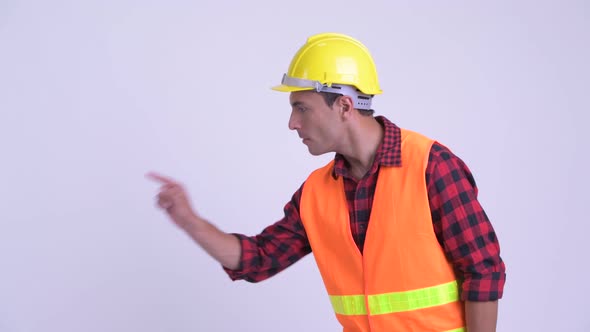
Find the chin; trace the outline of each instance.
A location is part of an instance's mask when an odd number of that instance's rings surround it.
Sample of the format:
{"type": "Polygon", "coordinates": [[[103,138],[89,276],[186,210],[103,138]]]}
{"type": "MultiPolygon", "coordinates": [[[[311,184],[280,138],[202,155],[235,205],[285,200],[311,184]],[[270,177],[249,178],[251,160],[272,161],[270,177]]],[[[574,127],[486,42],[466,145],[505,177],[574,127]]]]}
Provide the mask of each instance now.
{"type": "Polygon", "coordinates": [[[310,148],[308,148],[309,153],[314,156],[319,156],[327,153],[330,151],[317,150],[310,148]]]}

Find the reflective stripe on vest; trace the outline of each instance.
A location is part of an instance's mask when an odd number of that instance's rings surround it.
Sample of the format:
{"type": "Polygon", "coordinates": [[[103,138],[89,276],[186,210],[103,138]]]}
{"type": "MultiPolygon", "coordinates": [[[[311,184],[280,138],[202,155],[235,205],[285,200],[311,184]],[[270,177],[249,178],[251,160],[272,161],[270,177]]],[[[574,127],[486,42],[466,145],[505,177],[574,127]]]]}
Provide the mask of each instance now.
{"type": "MultiPolygon", "coordinates": [[[[371,315],[386,314],[421,309],[451,303],[459,300],[458,281],[453,281],[448,283],[416,290],[370,295],[368,297],[369,309],[371,315]]],[[[348,295],[338,296],[330,295],[330,300],[335,312],[342,315],[367,315],[364,295],[348,295]]],[[[459,330],[451,330],[454,332],[459,330]]]]}

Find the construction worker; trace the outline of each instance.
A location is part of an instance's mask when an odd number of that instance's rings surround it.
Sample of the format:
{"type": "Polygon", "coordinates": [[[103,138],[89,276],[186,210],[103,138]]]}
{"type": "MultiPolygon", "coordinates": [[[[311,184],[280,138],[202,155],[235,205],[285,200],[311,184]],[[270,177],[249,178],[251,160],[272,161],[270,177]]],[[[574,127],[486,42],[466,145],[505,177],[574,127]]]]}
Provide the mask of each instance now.
{"type": "Polygon", "coordinates": [[[153,173],[147,175],[162,184],[157,202],[178,226],[189,234],[204,250],[221,263],[231,278],[257,282],[273,276],[312,251],[337,318],[346,332],[385,331],[496,331],[498,300],[502,295],[505,279],[505,270],[496,236],[491,224],[478,201],[476,184],[468,167],[445,146],[420,134],[398,127],[383,116],[375,116],[371,106],[372,98],[381,92],[373,59],[365,46],[353,38],[342,34],[326,33],[311,36],[295,55],[281,84],[272,89],[290,93],[291,114],[288,127],[297,133],[313,156],[335,151],[335,158],[325,166],[311,173],[284,208],[285,217],[253,237],[222,232],[194,211],[181,184],[167,177],[153,173]]]}

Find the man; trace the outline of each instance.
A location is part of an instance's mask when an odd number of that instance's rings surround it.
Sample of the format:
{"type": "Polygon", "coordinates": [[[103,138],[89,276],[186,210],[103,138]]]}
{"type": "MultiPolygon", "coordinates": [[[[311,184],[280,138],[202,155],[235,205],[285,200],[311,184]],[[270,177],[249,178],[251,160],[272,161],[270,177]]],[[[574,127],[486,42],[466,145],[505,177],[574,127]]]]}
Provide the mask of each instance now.
{"type": "Polygon", "coordinates": [[[285,217],[254,237],[223,233],[192,210],[183,187],[171,179],[152,173],[148,176],[163,184],[157,202],[179,226],[224,267],[231,278],[257,282],[273,276],[307,254],[313,252],[337,318],[345,331],[495,331],[498,301],[502,295],[506,269],[499,255],[499,246],[492,226],[477,200],[477,188],[468,167],[443,145],[419,134],[398,127],[384,117],[374,117],[371,102],[374,95],[381,93],[373,60],[366,47],[351,37],[339,34],[319,34],[309,38],[293,58],[289,70],[276,90],[290,93],[291,114],[288,128],[295,130],[313,156],[335,151],[334,161],[313,172],[285,206],[285,217]]]}

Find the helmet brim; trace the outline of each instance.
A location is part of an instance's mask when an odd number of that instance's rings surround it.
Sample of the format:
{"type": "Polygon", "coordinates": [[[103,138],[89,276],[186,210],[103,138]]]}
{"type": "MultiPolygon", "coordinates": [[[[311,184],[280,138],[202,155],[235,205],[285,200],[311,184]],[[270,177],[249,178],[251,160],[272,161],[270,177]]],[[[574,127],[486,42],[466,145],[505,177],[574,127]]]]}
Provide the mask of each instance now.
{"type": "Polygon", "coordinates": [[[281,92],[292,92],[303,91],[314,90],[314,88],[312,87],[298,87],[281,84],[282,85],[278,85],[271,88],[273,90],[281,92]]]}

